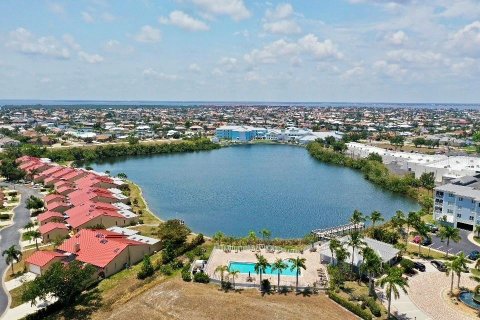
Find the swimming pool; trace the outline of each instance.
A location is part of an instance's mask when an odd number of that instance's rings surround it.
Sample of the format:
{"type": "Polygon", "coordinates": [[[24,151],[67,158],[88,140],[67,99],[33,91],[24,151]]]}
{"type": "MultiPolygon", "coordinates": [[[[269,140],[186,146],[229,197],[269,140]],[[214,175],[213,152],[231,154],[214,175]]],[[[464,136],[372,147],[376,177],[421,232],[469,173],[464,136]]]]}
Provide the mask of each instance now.
{"type": "MultiPolygon", "coordinates": [[[[229,271],[238,270],[240,273],[245,274],[251,273],[252,275],[256,274],[254,266],[255,266],[255,263],[245,262],[230,262],[229,267],[229,271]]],[[[281,275],[286,276],[296,276],[296,269],[292,270],[290,269],[293,263],[287,260],[285,262],[288,267],[284,270],[282,271],[281,275]]],[[[277,275],[279,271],[275,270],[273,271],[271,267],[267,267],[265,273],[263,274],[272,275],[277,275]]]]}

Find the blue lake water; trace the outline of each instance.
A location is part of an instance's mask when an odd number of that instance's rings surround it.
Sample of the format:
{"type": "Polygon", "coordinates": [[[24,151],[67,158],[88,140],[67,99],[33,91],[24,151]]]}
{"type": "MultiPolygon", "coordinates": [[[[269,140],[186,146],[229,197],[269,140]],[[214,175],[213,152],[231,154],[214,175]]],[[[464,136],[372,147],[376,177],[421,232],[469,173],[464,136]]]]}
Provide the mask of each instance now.
{"type": "MultiPolygon", "coordinates": [[[[243,274],[247,274],[249,273],[252,275],[256,274],[255,267],[255,263],[243,262],[230,262],[229,267],[229,271],[239,270],[238,271],[243,274]]],[[[288,276],[296,276],[296,268],[292,269],[291,270],[292,264],[292,262],[288,261],[284,261],[287,266],[287,268],[283,270],[282,269],[281,275],[288,276]]],[[[272,270],[272,266],[268,266],[265,270],[264,274],[268,275],[272,275],[272,274],[276,275],[278,274],[278,270],[272,270]]]]}
{"type": "Polygon", "coordinates": [[[313,229],[345,224],[356,208],[367,214],[378,209],[386,218],[390,217],[398,210],[409,211],[418,209],[418,204],[404,197],[385,191],[365,180],[360,172],[347,168],[324,164],[312,158],[304,148],[282,145],[242,145],[210,151],[112,159],[91,165],[96,171],[108,171],[115,175],[122,171],[141,187],[151,209],[163,219],[179,218],[184,220],[193,231],[211,235],[218,230],[230,235],[245,236],[250,230],[257,231],[266,228],[272,231],[272,237],[302,237],[313,229]]]}

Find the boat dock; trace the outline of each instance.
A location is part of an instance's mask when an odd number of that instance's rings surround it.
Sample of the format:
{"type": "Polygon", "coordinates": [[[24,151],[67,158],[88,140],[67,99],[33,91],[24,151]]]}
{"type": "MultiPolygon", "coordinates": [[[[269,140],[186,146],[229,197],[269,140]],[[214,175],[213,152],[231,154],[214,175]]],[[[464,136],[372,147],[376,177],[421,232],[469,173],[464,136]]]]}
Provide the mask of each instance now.
{"type": "Polygon", "coordinates": [[[358,224],[348,224],[329,228],[319,229],[312,230],[312,233],[316,235],[319,239],[329,239],[336,236],[340,235],[344,235],[354,230],[360,230],[366,227],[364,223],[360,223],[358,224]]]}

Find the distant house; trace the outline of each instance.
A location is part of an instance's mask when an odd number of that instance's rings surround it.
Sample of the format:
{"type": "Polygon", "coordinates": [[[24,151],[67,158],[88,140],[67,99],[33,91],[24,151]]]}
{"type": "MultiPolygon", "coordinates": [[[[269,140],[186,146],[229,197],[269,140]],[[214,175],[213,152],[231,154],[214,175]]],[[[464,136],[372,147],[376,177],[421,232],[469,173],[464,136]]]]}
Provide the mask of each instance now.
{"type": "Polygon", "coordinates": [[[68,236],[69,232],[69,230],[66,224],[62,223],[54,222],[49,222],[39,227],[39,230],[42,235],[43,242],[46,243],[50,242],[60,237],[64,238],[64,237],[68,236]]]}
{"type": "Polygon", "coordinates": [[[0,148],[4,148],[9,147],[16,146],[20,145],[20,142],[17,140],[7,137],[1,137],[0,140],[0,148]]]}
{"type": "Polygon", "coordinates": [[[42,275],[55,261],[60,261],[67,257],[63,254],[58,252],[51,251],[47,251],[39,250],[41,251],[36,251],[30,256],[25,260],[26,265],[28,271],[33,273],[37,275],[42,275]]]}

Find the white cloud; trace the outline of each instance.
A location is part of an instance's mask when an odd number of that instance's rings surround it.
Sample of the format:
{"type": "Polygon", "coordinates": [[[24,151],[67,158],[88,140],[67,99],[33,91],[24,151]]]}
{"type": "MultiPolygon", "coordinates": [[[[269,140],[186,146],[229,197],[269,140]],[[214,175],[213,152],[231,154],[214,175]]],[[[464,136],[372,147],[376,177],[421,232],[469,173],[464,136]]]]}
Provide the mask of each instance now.
{"type": "Polygon", "coordinates": [[[144,25],[141,29],[134,37],[136,41],[146,43],[152,43],[159,42],[161,39],[161,31],[149,25],[144,25]]]}
{"type": "Polygon", "coordinates": [[[177,10],[171,12],[168,17],[169,18],[163,17],[159,17],[159,22],[163,24],[170,24],[181,28],[190,31],[205,31],[209,30],[209,26],[201,20],[196,19],[181,11],[177,10]]]}
{"type": "Polygon", "coordinates": [[[81,46],[75,41],[74,37],[68,34],[64,34],[62,38],[65,44],[66,44],[72,49],[76,51],[80,50],[81,48],[81,46]]]}
{"type": "Polygon", "coordinates": [[[450,67],[453,73],[460,75],[463,75],[471,73],[476,74],[479,70],[480,72],[480,63],[476,60],[472,58],[467,57],[458,62],[452,63],[450,67]]]}
{"type": "Polygon", "coordinates": [[[385,40],[389,43],[397,46],[404,45],[408,40],[409,39],[407,35],[404,31],[400,30],[399,31],[392,33],[390,33],[385,36],[385,40]]]}
{"type": "Polygon", "coordinates": [[[466,54],[475,55],[480,55],[480,21],[478,20],[467,25],[461,29],[456,32],[451,38],[448,45],[451,48],[455,50],[460,50],[466,54]]]}
{"type": "Polygon", "coordinates": [[[93,64],[99,63],[104,61],[104,59],[101,55],[97,54],[90,54],[83,51],[80,51],[78,54],[80,60],[88,63],[93,64]]]}
{"type": "Polygon", "coordinates": [[[93,16],[91,16],[93,15],[89,13],[85,11],[81,13],[82,18],[84,21],[85,22],[90,24],[91,23],[95,22],[95,20],[93,16]]]}
{"type": "Polygon", "coordinates": [[[268,22],[264,23],[263,26],[264,31],[271,33],[278,34],[296,34],[301,32],[301,28],[300,27],[295,21],[287,20],[280,20],[282,21],[268,22]]]}
{"type": "Polygon", "coordinates": [[[407,70],[403,68],[398,64],[390,63],[384,60],[378,60],[380,61],[376,61],[373,65],[374,70],[375,70],[382,75],[392,78],[400,79],[407,74],[407,70]]]}
{"type": "Polygon", "coordinates": [[[67,59],[71,57],[68,48],[64,47],[56,38],[51,36],[43,37],[35,37],[29,30],[20,27],[15,30],[10,32],[9,39],[6,44],[6,46],[24,54],[39,55],[62,59],[67,59]]]}
{"type": "Polygon", "coordinates": [[[271,9],[267,9],[265,16],[267,19],[272,20],[279,20],[287,18],[291,16],[294,12],[293,8],[291,4],[285,3],[281,4],[278,4],[273,10],[271,9]]]}
{"type": "Polygon", "coordinates": [[[101,16],[101,19],[106,22],[112,22],[116,20],[116,17],[112,14],[108,12],[104,12],[101,16]]]}
{"type": "Polygon", "coordinates": [[[273,9],[267,9],[263,21],[263,30],[266,32],[276,34],[284,34],[286,35],[300,33],[301,29],[299,25],[295,21],[291,19],[286,19],[291,17],[294,13],[293,7],[289,4],[285,3],[283,4],[279,4],[273,9]]]}
{"type": "Polygon", "coordinates": [[[112,39],[110,40],[109,40],[105,43],[104,48],[107,50],[112,50],[116,49],[120,46],[120,42],[118,40],[112,39]]]}
{"type": "Polygon", "coordinates": [[[201,68],[195,63],[193,63],[189,65],[188,70],[194,72],[194,73],[198,73],[201,72],[201,68]]]}
{"type": "Polygon", "coordinates": [[[433,64],[446,63],[447,61],[441,53],[437,53],[430,51],[410,50],[406,50],[402,49],[400,50],[394,50],[387,53],[388,60],[391,61],[410,63],[425,64],[433,64]]]}
{"type": "Polygon", "coordinates": [[[344,79],[348,79],[355,78],[364,74],[365,70],[365,68],[361,66],[356,66],[344,72],[341,77],[344,79]]]}
{"type": "Polygon", "coordinates": [[[45,83],[43,84],[47,83],[50,83],[51,81],[51,79],[47,77],[43,77],[39,80],[40,82],[41,83],[45,83]]]}
{"type": "Polygon", "coordinates": [[[247,8],[243,0],[188,0],[200,8],[204,13],[216,16],[225,15],[229,16],[236,21],[243,20],[250,17],[251,15],[250,11],[247,8]]]}
{"type": "Polygon", "coordinates": [[[63,15],[65,14],[65,10],[64,6],[58,3],[53,2],[49,2],[51,3],[48,3],[48,9],[53,13],[59,15],[63,15]]]}
{"type": "Polygon", "coordinates": [[[170,74],[166,74],[162,72],[158,72],[151,68],[148,68],[143,70],[142,74],[145,78],[149,79],[166,80],[179,80],[180,78],[179,76],[170,74]]]}
{"type": "Polygon", "coordinates": [[[277,40],[267,45],[260,49],[254,49],[249,53],[244,55],[244,59],[249,63],[276,63],[278,57],[293,56],[301,54],[306,54],[318,59],[332,58],[339,59],[343,57],[342,53],[338,51],[335,44],[329,39],[323,41],[319,41],[318,37],[312,34],[307,34],[296,42],[289,42],[284,39],[277,40]]]}

